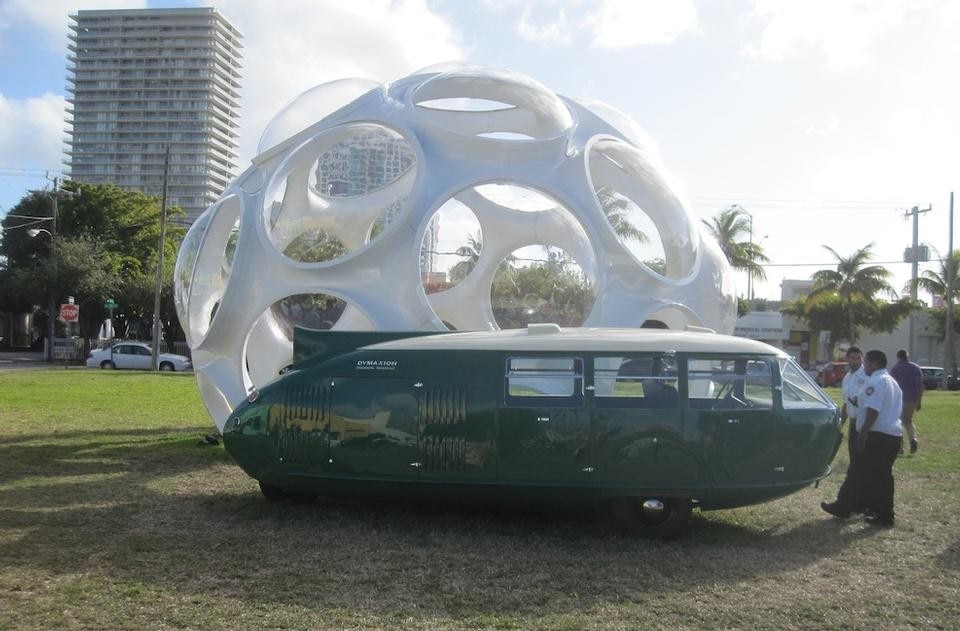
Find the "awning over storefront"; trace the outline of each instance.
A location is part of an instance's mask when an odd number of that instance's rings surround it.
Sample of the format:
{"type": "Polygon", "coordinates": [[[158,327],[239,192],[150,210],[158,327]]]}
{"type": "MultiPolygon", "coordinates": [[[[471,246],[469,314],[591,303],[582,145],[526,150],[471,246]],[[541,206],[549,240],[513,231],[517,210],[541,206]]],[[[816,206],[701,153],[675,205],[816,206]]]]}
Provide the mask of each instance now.
{"type": "Polygon", "coordinates": [[[747,338],[766,341],[778,341],[789,340],[790,332],[784,328],[783,315],[779,312],[758,312],[754,311],[738,318],[735,324],[734,335],[747,338]]]}

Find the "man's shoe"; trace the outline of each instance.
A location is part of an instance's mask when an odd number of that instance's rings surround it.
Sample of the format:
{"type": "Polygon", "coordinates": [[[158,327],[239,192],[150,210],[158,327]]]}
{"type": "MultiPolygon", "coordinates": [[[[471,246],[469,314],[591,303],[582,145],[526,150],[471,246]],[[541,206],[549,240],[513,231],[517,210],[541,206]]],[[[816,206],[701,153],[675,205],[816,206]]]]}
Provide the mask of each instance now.
{"type": "Polygon", "coordinates": [[[873,514],[865,516],[865,523],[879,527],[890,528],[894,526],[894,518],[873,514]]]}
{"type": "Polygon", "coordinates": [[[822,510],[835,517],[841,519],[846,519],[850,517],[850,512],[848,511],[841,510],[837,502],[829,503],[823,500],[820,505],[822,510]]]}
{"type": "Polygon", "coordinates": [[[913,454],[917,452],[918,448],[918,442],[916,438],[910,440],[910,453],[913,454]]]}

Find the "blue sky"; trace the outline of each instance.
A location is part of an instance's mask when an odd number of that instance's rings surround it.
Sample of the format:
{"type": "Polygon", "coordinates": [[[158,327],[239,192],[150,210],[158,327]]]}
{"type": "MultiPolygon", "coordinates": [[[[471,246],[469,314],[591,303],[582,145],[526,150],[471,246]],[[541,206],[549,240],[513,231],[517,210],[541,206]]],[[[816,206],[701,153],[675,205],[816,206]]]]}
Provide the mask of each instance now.
{"type": "MultiPolygon", "coordinates": [[[[888,262],[898,287],[909,277],[909,266],[898,262],[911,237],[911,225],[902,215],[912,205],[935,208],[920,219],[920,240],[946,252],[948,193],[960,188],[960,87],[956,75],[960,62],[960,3],[943,0],[804,1],[738,0],[430,1],[225,0],[206,3],[217,7],[246,35],[240,169],[247,167],[266,123],[288,101],[311,86],[354,75],[388,82],[434,62],[461,60],[509,68],[529,75],[559,94],[602,100],[628,113],[656,141],[667,169],[678,179],[696,215],[707,218],[733,202],[753,213],[755,233],[772,258],[768,281],[754,286],[758,297],[778,298],[781,278],[805,278],[832,260],[822,243],[845,255],[873,240],[877,261],[888,262]]],[[[67,15],[81,8],[140,7],[144,2],[1,0],[0,5],[0,212],[7,212],[28,189],[45,185],[45,172],[58,173],[62,164],[67,15]]],[[[149,2],[148,6],[197,6],[190,2],[149,2]]]]}

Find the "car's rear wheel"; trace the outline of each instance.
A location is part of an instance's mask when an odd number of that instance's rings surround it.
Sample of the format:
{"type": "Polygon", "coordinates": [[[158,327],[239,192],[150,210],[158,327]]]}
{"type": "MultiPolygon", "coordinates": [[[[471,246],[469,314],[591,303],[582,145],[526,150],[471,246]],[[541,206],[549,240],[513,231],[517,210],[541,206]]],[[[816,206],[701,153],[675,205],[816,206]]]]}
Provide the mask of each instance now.
{"type": "Polygon", "coordinates": [[[175,367],[174,366],[171,362],[162,362],[159,366],[159,370],[164,371],[175,371],[175,367]]]}
{"type": "Polygon", "coordinates": [[[671,538],[677,535],[690,518],[692,507],[690,500],[681,498],[626,497],[614,499],[611,508],[615,525],[620,529],[631,534],[649,538],[662,539],[671,538]]]}
{"type": "Polygon", "coordinates": [[[115,363],[110,360],[105,360],[100,363],[100,368],[103,369],[115,369],[115,363]]]}

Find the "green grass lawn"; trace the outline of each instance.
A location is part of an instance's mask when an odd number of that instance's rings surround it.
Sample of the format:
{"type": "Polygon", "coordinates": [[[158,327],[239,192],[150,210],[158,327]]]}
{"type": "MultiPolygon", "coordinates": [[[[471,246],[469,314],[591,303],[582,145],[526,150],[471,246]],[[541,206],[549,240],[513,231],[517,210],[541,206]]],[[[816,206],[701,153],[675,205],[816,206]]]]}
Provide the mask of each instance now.
{"type": "Polygon", "coordinates": [[[897,528],[887,530],[831,519],[818,509],[819,500],[833,498],[847,464],[843,449],[834,464],[838,472],[821,485],[777,501],[744,509],[696,514],[685,534],[674,542],[654,542],[622,536],[593,514],[535,514],[323,500],[308,504],[269,504],[219,446],[200,446],[201,437],[212,430],[191,376],[59,369],[0,373],[0,628],[487,628],[889,628],[956,628],[960,620],[960,392],[928,392],[916,419],[922,443],[918,455],[901,458],[897,465],[897,528]]]}

